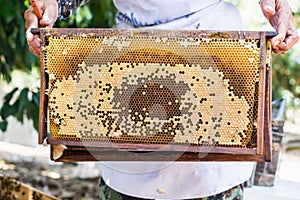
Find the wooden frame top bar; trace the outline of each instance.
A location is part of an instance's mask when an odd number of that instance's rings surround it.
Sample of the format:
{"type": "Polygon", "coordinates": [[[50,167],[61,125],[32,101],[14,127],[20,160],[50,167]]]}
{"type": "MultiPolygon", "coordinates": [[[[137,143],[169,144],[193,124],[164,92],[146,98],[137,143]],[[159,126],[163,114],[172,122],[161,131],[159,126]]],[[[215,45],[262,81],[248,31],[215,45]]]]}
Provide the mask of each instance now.
{"type": "Polygon", "coordinates": [[[106,28],[34,28],[30,30],[33,34],[43,36],[41,37],[46,37],[50,35],[59,36],[82,36],[84,33],[87,36],[93,36],[97,35],[102,36],[102,35],[107,36],[117,35],[130,36],[136,36],[134,35],[143,36],[163,36],[163,35],[171,37],[191,37],[212,38],[222,38],[241,39],[256,38],[260,39],[262,33],[267,37],[272,37],[276,35],[276,33],[272,31],[248,31],[238,30],[234,31],[234,30],[229,31],[211,30],[168,30],[154,29],[156,30],[150,29],[128,29],[106,28]]]}

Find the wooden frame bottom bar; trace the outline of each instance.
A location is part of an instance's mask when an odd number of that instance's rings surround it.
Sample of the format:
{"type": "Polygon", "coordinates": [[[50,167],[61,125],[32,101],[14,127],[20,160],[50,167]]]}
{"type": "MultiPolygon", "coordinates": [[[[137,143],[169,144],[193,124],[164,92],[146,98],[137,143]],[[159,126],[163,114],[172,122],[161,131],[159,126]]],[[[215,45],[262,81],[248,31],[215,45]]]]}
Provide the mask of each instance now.
{"type": "Polygon", "coordinates": [[[221,154],[217,153],[206,153],[184,152],[179,152],[169,151],[161,152],[129,151],[114,150],[96,151],[69,150],[65,150],[63,155],[59,158],[54,161],[61,162],[70,162],[93,161],[190,161],[246,161],[265,162],[265,155],[245,154],[233,154],[225,153],[221,154]]]}

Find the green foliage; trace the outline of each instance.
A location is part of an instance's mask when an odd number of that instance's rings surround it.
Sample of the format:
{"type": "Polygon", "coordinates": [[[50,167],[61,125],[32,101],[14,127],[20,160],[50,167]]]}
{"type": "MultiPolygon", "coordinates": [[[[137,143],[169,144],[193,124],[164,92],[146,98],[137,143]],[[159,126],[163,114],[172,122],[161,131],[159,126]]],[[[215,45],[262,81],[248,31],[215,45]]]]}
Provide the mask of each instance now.
{"type": "Polygon", "coordinates": [[[91,11],[92,14],[93,12],[93,18],[92,18],[89,26],[96,27],[101,27],[105,28],[114,27],[115,25],[115,17],[114,17],[117,11],[113,4],[111,0],[102,0],[100,4],[98,1],[93,1],[89,2],[89,7],[91,11]]]}
{"type": "MultiPolygon", "coordinates": [[[[19,70],[27,72],[31,72],[33,66],[38,66],[39,61],[35,56],[28,51],[28,47],[25,36],[25,22],[23,16],[23,14],[26,8],[26,3],[28,6],[28,1],[10,0],[0,0],[0,46],[0,81],[11,82],[13,77],[11,75],[13,70],[19,70]]],[[[22,123],[24,115],[31,119],[33,119],[35,128],[37,128],[38,116],[39,94],[28,90],[30,89],[26,87],[22,89],[15,88],[5,96],[3,105],[0,111],[0,116],[2,120],[0,123],[0,130],[5,131],[7,127],[7,118],[10,116],[14,116],[22,123]],[[16,98],[14,104],[11,104],[13,97],[16,98]],[[14,95],[20,91],[19,96],[14,95]],[[27,98],[31,95],[32,99],[27,98]]]]}
{"type": "Polygon", "coordinates": [[[17,88],[15,88],[4,97],[4,103],[1,109],[0,114],[1,118],[5,121],[0,122],[0,130],[5,131],[7,127],[7,119],[10,115],[11,116],[15,117],[18,121],[23,122],[23,118],[25,114],[28,119],[30,119],[34,120],[33,121],[34,126],[37,130],[38,126],[39,104],[39,92],[35,92],[29,91],[29,89],[25,87],[24,89],[20,90],[17,88]],[[20,91],[19,95],[17,96],[15,94],[20,91]],[[14,102],[12,100],[16,99],[14,102]]]}
{"type": "Polygon", "coordinates": [[[11,81],[11,74],[12,70],[17,69],[27,71],[31,71],[32,64],[37,64],[38,60],[29,52],[25,36],[25,24],[23,14],[26,8],[24,2],[17,0],[0,0],[0,45],[0,78],[8,82],[11,81]]]}
{"type": "Polygon", "coordinates": [[[290,50],[287,54],[283,55],[273,55],[273,67],[272,76],[273,80],[272,85],[272,97],[273,99],[277,99],[281,97],[284,91],[288,91],[292,94],[294,98],[300,98],[300,65],[299,60],[295,55],[295,50],[290,50]]]}
{"type": "Polygon", "coordinates": [[[113,4],[111,0],[98,0],[96,1],[90,1],[83,6],[82,7],[78,8],[77,12],[72,15],[69,19],[57,21],[55,25],[54,24],[55,27],[66,28],[93,28],[97,27],[102,28],[107,28],[114,27],[115,25],[115,14],[117,11],[113,4]]]}

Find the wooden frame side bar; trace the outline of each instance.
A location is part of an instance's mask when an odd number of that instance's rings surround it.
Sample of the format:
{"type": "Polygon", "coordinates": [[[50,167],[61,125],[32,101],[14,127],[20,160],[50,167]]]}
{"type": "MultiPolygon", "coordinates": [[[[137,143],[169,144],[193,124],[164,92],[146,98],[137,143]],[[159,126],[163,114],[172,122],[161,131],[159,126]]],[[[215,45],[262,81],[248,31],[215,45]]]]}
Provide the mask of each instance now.
{"type": "MultiPolygon", "coordinates": [[[[45,59],[43,51],[41,51],[40,60],[40,97],[39,114],[38,137],[38,142],[39,144],[43,144],[44,140],[47,136],[47,110],[48,100],[46,92],[46,87],[47,79],[45,71],[45,67],[44,62],[45,64],[45,59]]],[[[45,46],[45,40],[42,40],[43,44],[42,46],[45,46]]],[[[40,31],[40,36],[42,35],[42,31],[40,31]]],[[[34,34],[37,34],[35,31],[34,34]]]]}
{"type": "Polygon", "coordinates": [[[262,32],[260,38],[260,63],[261,65],[259,71],[259,80],[260,86],[259,84],[258,99],[258,109],[257,128],[257,154],[259,155],[263,155],[265,154],[265,150],[263,146],[264,142],[264,136],[263,138],[264,130],[265,108],[265,91],[266,87],[265,83],[266,75],[266,63],[265,61],[266,57],[264,56],[266,51],[266,37],[265,33],[262,32]]]}
{"type": "Polygon", "coordinates": [[[265,97],[265,110],[266,116],[265,114],[264,133],[264,137],[265,145],[264,143],[265,149],[265,160],[267,161],[271,161],[272,159],[272,101],[271,103],[272,95],[272,65],[271,58],[272,54],[271,43],[267,41],[266,44],[266,87],[265,92],[266,90],[265,97]]]}

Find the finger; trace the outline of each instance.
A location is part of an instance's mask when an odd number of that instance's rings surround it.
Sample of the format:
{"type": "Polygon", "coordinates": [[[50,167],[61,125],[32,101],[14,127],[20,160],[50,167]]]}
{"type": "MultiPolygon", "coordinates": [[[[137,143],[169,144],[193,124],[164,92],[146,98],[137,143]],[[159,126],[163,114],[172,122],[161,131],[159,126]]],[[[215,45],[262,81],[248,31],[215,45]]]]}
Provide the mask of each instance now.
{"type": "Polygon", "coordinates": [[[26,34],[27,42],[32,42],[34,39],[34,35],[29,31],[33,28],[38,28],[38,19],[36,15],[35,15],[33,10],[31,9],[29,9],[25,11],[24,15],[25,21],[26,19],[26,24],[25,24],[27,31],[26,29],[26,34]]]}
{"type": "Polygon", "coordinates": [[[58,16],[58,6],[56,1],[45,1],[44,4],[44,12],[43,17],[40,21],[40,25],[44,27],[50,26],[51,27],[52,27],[56,20],[58,16]]]}
{"type": "Polygon", "coordinates": [[[289,48],[290,48],[296,44],[299,40],[299,35],[296,28],[292,22],[290,24],[290,29],[288,30],[286,35],[287,35],[284,41],[286,44],[288,49],[289,48]]]}
{"type": "Polygon", "coordinates": [[[288,51],[289,49],[289,48],[285,42],[283,42],[278,45],[276,50],[280,51],[280,52],[284,51],[288,51]]]}
{"type": "Polygon", "coordinates": [[[295,32],[293,31],[289,31],[287,34],[287,36],[284,41],[278,44],[275,49],[281,51],[287,51],[298,42],[299,38],[299,36],[296,30],[295,32]]]}
{"type": "Polygon", "coordinates": [[[273,49],[273,52],[276,54],[286,54],[288,51],[281,50],[277,49],[273,49]]]}
{"type": "Polygon", "coordinates": [[[280,50],[276,49],[272,49],[272,50],[275,54],[279,54],[280,50]]]}
{"type": "MultiPolygon", "coordinates": [[[[29,49],[32,53],[38,57],[40,56],[40,44],[36,44],[36,42],[38,42],[36,38],[35,40],[34,38],[33,43],[28,43],[29,47],[29,49]]],[[[35,37],[37,37],[36,35],[35,37]]]]}
{"type": "Polygon", "coordinates": [[[297,38],[293,38],[293,36],[288,36],[290,37],[287,37],[285,41],[284,41],[278,45],[277,45],[276,49],[280,51],[287,51],[293,46],[297,43],[298,39],[299,38],[295,39],[297,38]]]}
{"type": "Polygon", "coordinates": [[[40,52],[38,51],[35,50],[37,49],[33,49],[30,45],[29,48],[30,52],[32,52],[35,56],[39,57],[40,56],[40,52]]]}
{"type": "Polygon", "coordinates": [[[260,3],[260,5],[264,15],[267,16],[271,16],[275,14],[275,0],[261,0],[260,3]]]}
{"type": "Polygon", "coordinates": [[[34,36],[34,39],[32,41],[28,42],[29,48],[30,51],[36,55],[38,55],[39,57],[40,53],[40,46],[41,46],[39,42],[36,38],[38,36],[34,36]]]}
{"type": "Polygon", "coordinates": [[[288,53],[288,51],[286,51],[282,50],[283,51],[279,51],[281,52],[279,53],[283,55],[288,53]]]}
{"type": "Polygon", "coordinates": [[[37,29],[38,25],[38,19],[34,12],[32,8],[27,9],[24,13],[24,17],[26,21],[25,25],[26,27],[27,30],[30,27],[36,27],[37,29]]]}
{"type": "Polygon", "coordinates": [[[297,30],[293,22],[293,19],[290,17],[289,21],[280,22],[278,26],[278,34],[271,40],[273,48],[277,48],[286,51],[299,41],[299,36],[297,30]]]}
{"type": "Polygon", "coordinates": [[[279,33],[271,39],[271,42],[273,49],[279,49],[279,45],[284,41],[286,34],[284,33],[279,33]]]}
{"type": "Polygon", "coordinates": [[[30,8],[24,12],[24,17],[26,21],[26,25],[25,25],[27,30],[26,31],[26,36],[27,42],[31,49],[31,53],[32,52],[35,54],[39,54],[39,50],[40,46],[39,42],[37,41],[35,36],[31,33],[31,29],[34,28],[38,28],[38,19],[34,12],[32,8],[30,8]]]}
{"type": "Polygon", "coordinates": [[[289,42],[284,41],[282,42],[278,45],[274,49],[281,51],[287,51],[293,46],[297,43],[298,40],[296,38],[296,40],[290,37],[289,37],[285,40],[289,40],[289,42]]]}

